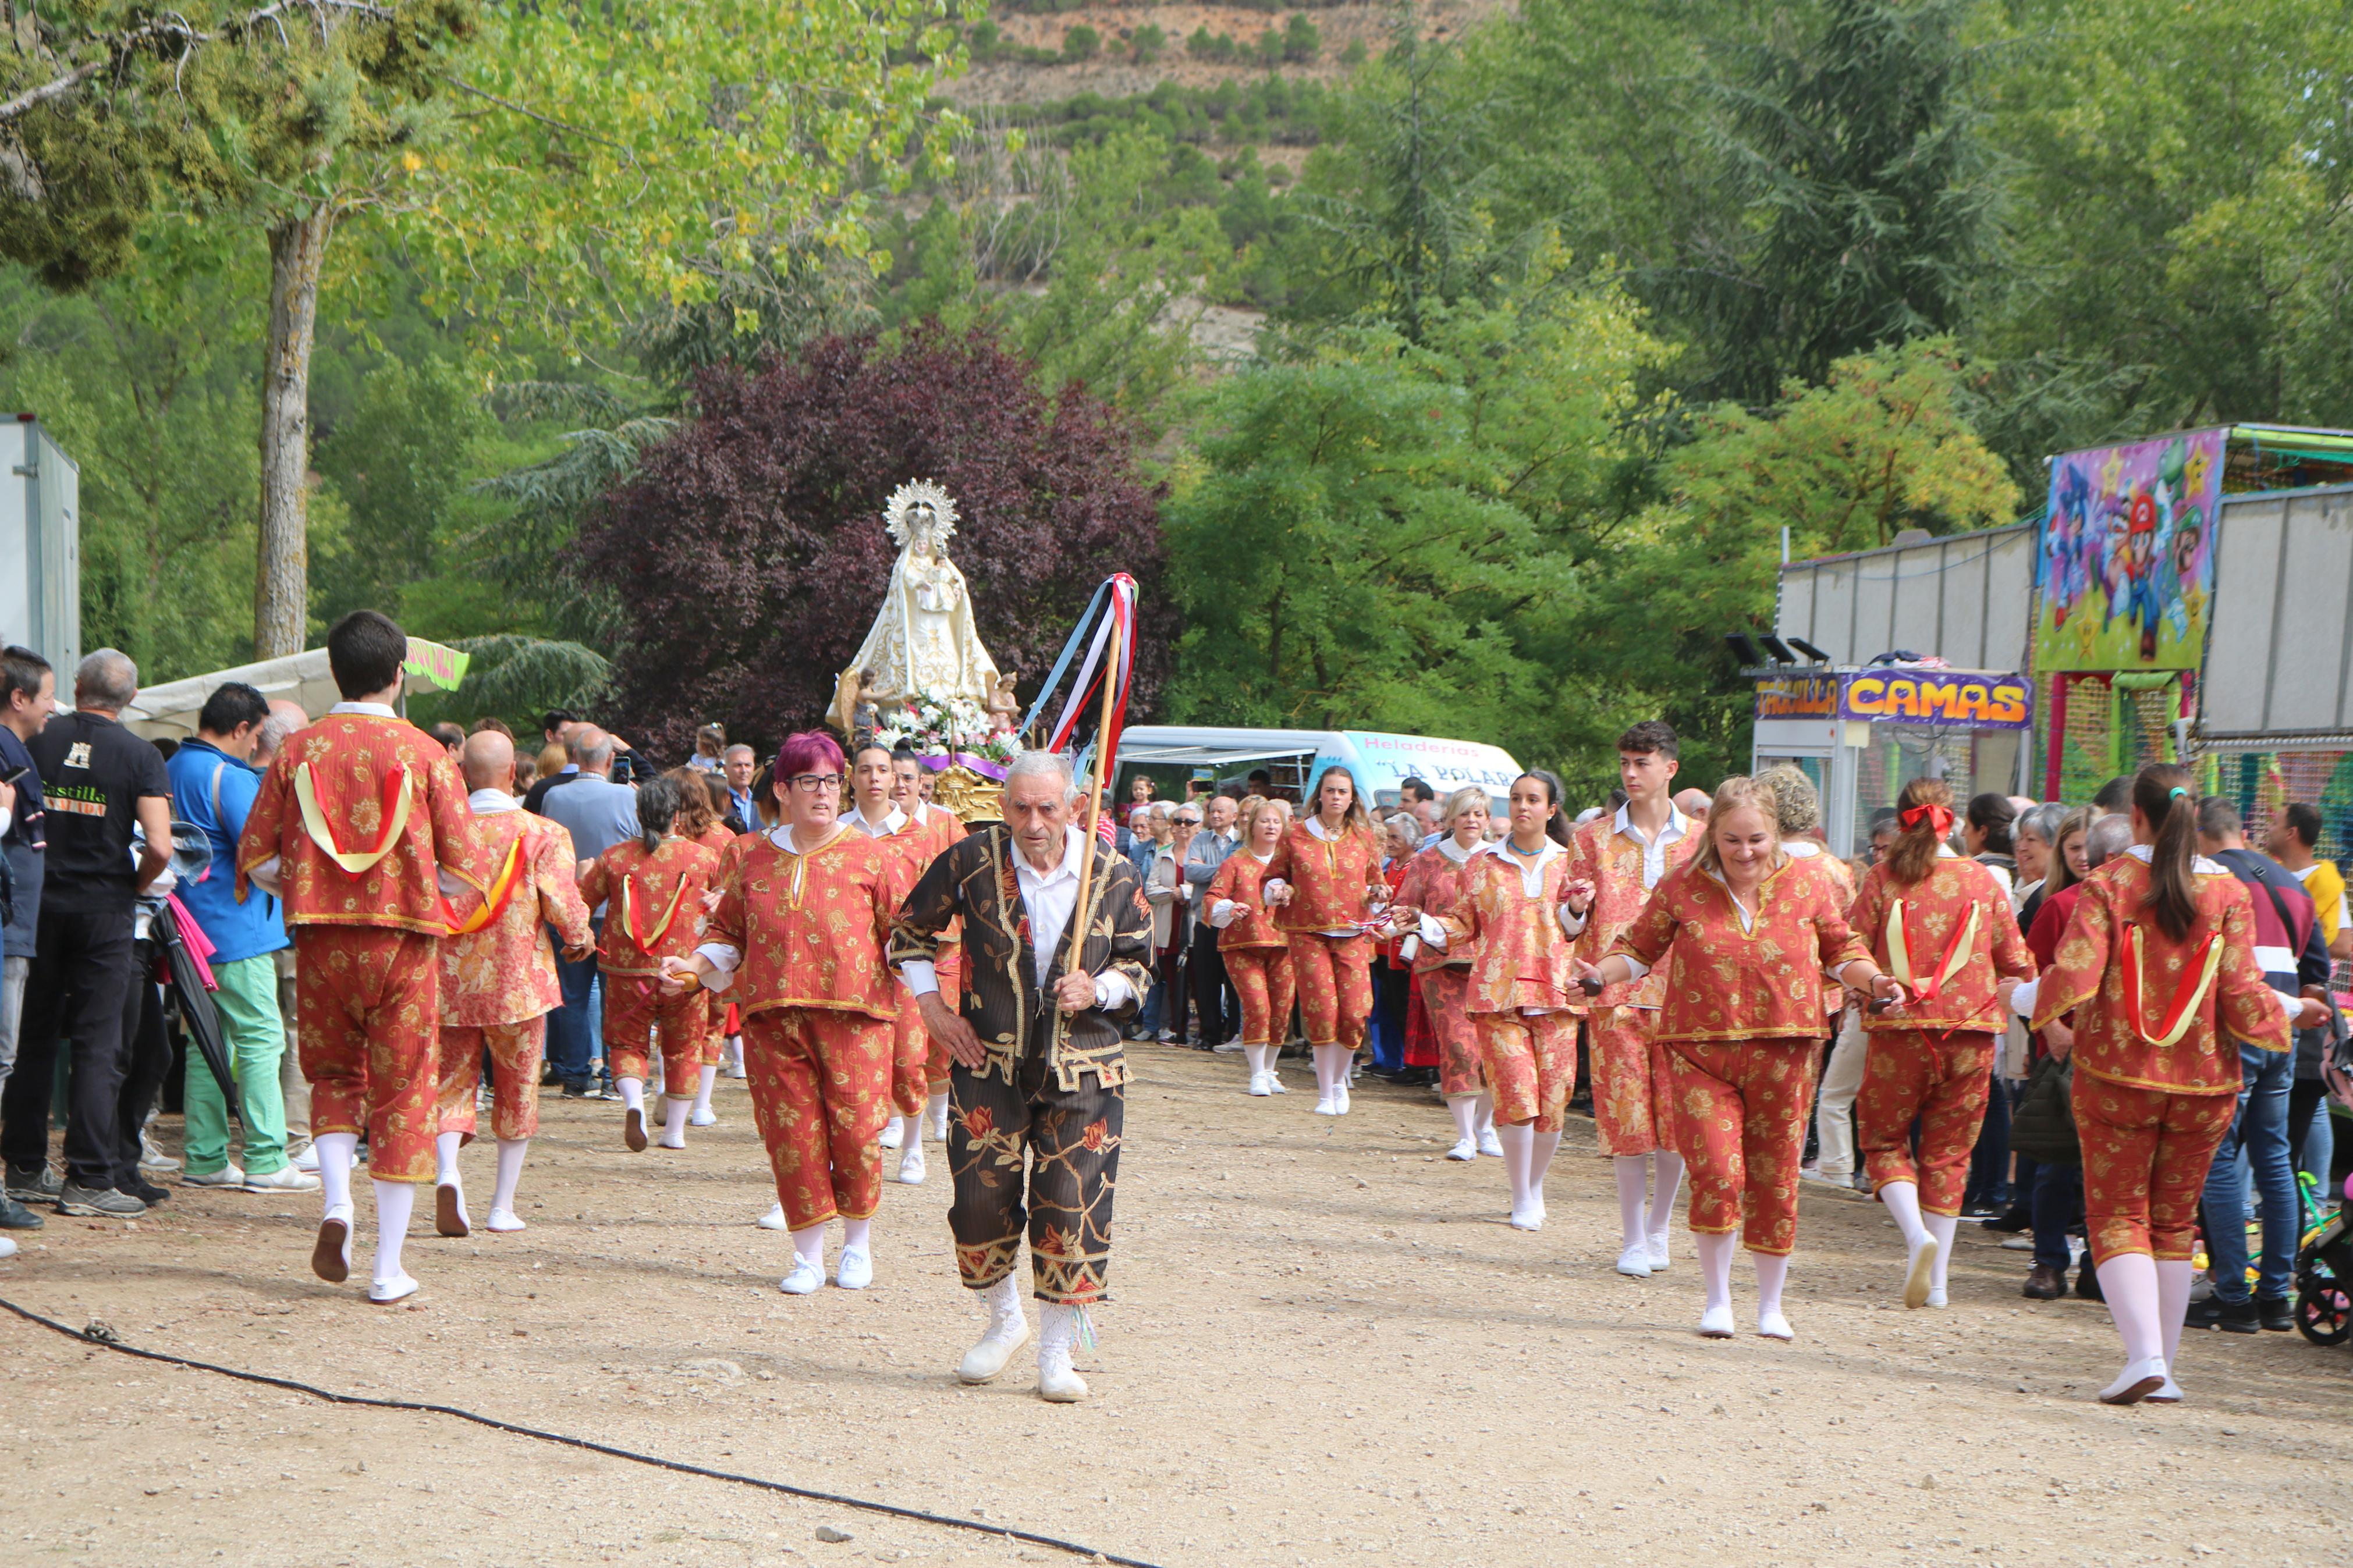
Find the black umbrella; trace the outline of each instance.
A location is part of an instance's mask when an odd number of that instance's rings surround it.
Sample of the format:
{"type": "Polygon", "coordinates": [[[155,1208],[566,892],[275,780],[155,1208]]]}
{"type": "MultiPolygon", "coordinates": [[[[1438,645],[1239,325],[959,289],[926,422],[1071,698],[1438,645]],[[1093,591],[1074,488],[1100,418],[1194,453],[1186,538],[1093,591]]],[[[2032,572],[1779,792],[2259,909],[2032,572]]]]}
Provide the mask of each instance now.
{"type": "Polygon", "coordinates": [[[183,941],[174,917],[167,906],[157,910],[150,927],[150,938],[165,961],[166,983],[190,1037],[218,1083],[230,1115],[242,1121],[241,1105],[217,1015],[205,984],[198,961],[183,941]]]}

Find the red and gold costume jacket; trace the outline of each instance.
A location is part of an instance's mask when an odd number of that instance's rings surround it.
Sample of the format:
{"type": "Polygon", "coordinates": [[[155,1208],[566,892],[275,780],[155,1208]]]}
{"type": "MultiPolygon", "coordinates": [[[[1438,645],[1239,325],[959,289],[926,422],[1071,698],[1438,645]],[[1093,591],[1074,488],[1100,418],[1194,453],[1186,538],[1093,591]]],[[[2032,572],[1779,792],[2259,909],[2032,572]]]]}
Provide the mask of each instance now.
{"type": "Polygon", "coordinates": [[[2074,911],[2037,993],[2031,1026],[2042,1030],[2074,1008],[2073,1065],[2095,1079],[2130,1087],[2188,1094],[2238,1094],[2243,1082],[2238,1041],[2281,1052],[2291,1047],[2290,1023],[2279,1000],[2271,994],[2253,954],[2256,938],[2249,890],[2234,876],[2203,859],[2194,879],[2197,913],[2184,942],[2168,939],[2146,908],[2152,873],[2137,854],[2127,852],[2111,859],[2084,879],[2074,911]]]}
{"type": "Polygon", "coordinates": [[[1264,906],[1262,888],[1271,868],[1245,847],[1231,851],[1210,879],[1201,905],[1205,919],[1220,900],[1234,901],[1241,909],[1230,923],[1219,931],[1218,945],[1220,950],[1240,949],[1287,948],[1288,939],[1275,922],[1275,912],[1264,906]]]}
{"type": "MultiPolygon", "coordinates": [[[[1461,899],[1470,865],[1490,851],[1483,843],[1459,863],[1438,845],[1419,852],[1408,861],[1405,874],[1394,892],[1398,904],[1439,916],[1452,911],[1461,899]]],[[[1459,951],[1452,947],[1439,949],[1427,942],[1420,945],[1411,964],[1415,973],[1426,973],[1451,965],[1468,966],[1472,956],[1467,946],[1459,951]]]]}
{"type": "Polygon", "coordinates": [[[1827,999],[1833,984],[1823,973],[1870,956],[1848,923],[1836,882],[1817,859],[1788,859],[1767,875],[1757,892],[1754,920],[1746,927],[1728,889],[1694,859],[1662,879],[1641,915],[1621,933],[1610,951],[1668,973],[1656,1037],[1663,1042],[1825,1037],[1827,999]]]}
{"type": "Polygon", "coordinates": [[[822,842],[801,853],[785,848],[771,833],[743,836],[729,851],[719,870],[720,899],[704,940],[734,949],[739,958],[728,995],[738,1004],[739,1016],[786,1007],[853,1012],[884,1022],[896,1018],[898,1001],[887,959],[892,918],[913,881],[906,857],[859,829],[837,823],[822,842]]]}
{"type": "Polygon", "coordinates": [[[275,858],[286,924],[341,924],[398,929],[438,936],[446,931],[438,870],[444,868],[478,890],[486,887],[494,868],[485,865],[459,771],[438,741],[402,720],[363,713],[332,712],[291,736],[264,774],[238,847],[236,894],[247,896],[253,868],[275,858]]]}
{"type": "Polygon", "coordinates": [[[730,830],[723,824],[714,823],[692,841],[712,851],[714,855],[723,854],[733,845],[738,836],[730,830]]]}
{"type": "Polygon", "coordinates": [[[1571,858],[1556,846],[1533,863],[1510,847],[1508,840],[1464,865],[1460,893],[1452,909],[1435,917],[1446,933],[1448,952],[1467,949],[1472,963],[1464,1010],[1472,1014],[1504,1014],[1525,1008],[1563,1010],[1576,991],[1571,966],[1571,944],[1557,918],[1571,858]]]}
{"type": "MultiPolygon", "coordinates": [[[[1644,846],[1640,839],[1618,829],[1614,813],[1588,821],[1572,833],[1567,879],[1590,881],[1596,890],[1582,930],[1572,944],[1575,956],[1581,962],[1597,963],[1610,952],[1621,932],[1640,915],[1653,890],[1644,883],[1644,846]]],[[[1577,1012],[1588,1007],[1659,1007],[1664,993],[1665,978],[1655,973],[1637,982],[1611,985],[1589,1001],[1577,992],[1577,1012]]],[[[1661,881],[1697,852],[1704,829],[1683,817],[1684,831],[1664,846],[1661,881]]]]}
{"type": "Polygon", "coordinates": [[[1376,837],[1353,826],[1345,826],[1335,840],[1322,839],[1303,821],[1292,823],[1279,841],[1261,883],[1282,879],[1294,889],[1292,900],[1273,912],[1276,925],[1284,932],[1314,932],[1350,927],[1368,915],[1367,887],[1378,879],[1379,852],[1376,837]]]}
{"type": "Polygon", "coordinates": [[[2000,885],[1983,865],[1940,854],[1926,879],[1908,887],[1897,884],[1884,861],[1867,869],[1849,912],[1849,922],[1882,968],[1905,984],[1913,998],[1901,1012],[1861,1015],[1865,1031],[1937,1029],[2000,1033],[2008,1025],[1996,993],[1996,979],[2031,980],[2037,967],[2000,885]]]}
{"type": "Polygon", "coordinates": [[[691,957],[709,924],[702,896],[714,881],[721,857],[699,842],[670,837],[649,854],[639,839],[627,839],[607,848],[581,877],[579,893],[589,906],[608,905],[600,944],[599,968],[605,972],[623,975],[659,975],[663,959],[691,957]]]}
{"type": "Polygon", "coordinates": [[[474,1027],[519,1023],[542,1016],[562,1002],[549,927],[565,948],[585,947],[596,940],[589,910],[575,883],[575,850],[568,830],[556,822],[519,810],[476,816],[474,827],[493,870],[488,892],[452,899],[449,912],[457,918],[441,947],[440,1020],[445,1026],[474,1027]]]}

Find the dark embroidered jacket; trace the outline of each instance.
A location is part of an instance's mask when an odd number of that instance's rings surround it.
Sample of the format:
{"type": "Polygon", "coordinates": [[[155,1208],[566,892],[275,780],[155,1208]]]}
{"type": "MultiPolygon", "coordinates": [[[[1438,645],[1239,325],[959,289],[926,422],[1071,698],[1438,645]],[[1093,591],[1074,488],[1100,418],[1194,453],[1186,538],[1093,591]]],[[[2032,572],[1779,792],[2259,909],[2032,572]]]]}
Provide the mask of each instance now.
{"type": "Polygon", "coordinates": [[[1050,990],[1067,971],[1071,934],[1065,931],[1042,989],[1033,984],[1034,957],[1027,912],[1019,894],[1013,836],[1001,825],[987,825],[952,845],[934,858],[902,904],[893,925],[892,963],[934,960],[948,925],[961,916],[965,976],[961,1010],[990,1054],[985,1071],[1012,1081],[1017,1062],[1041,1047],[1060,1089],[1076,1091],[1081,1075],[1092,1071],[1104,1087],[1126,1082],[1128,1074],[1118,1025],[1134,1013],[1149,988],[1150,913],[1134,863],[1095,841],[1086,910],[1074,912],[1086,932],[1082,966],[1091,975],[1114,971],[1126,977],[1133,999],[1120,1009],[1064,1015],[1050,1004],[1050,990]]]}

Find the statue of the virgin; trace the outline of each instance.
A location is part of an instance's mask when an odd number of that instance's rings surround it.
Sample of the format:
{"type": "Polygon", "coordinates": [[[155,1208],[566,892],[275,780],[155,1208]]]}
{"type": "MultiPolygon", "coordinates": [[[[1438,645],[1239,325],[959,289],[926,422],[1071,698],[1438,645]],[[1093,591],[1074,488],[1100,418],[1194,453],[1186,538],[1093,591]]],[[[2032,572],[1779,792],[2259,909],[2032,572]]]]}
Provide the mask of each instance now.
{"type": "Polygon", "coordinates": [[[882,606],[850,667],[839,678],[830,716],[844,734],[855,734],[861,707],[870,704],[883,713],[917,694],[965,699],[985,708],[998,683],[998,672],[976,632],[966,580],[947,556],[947,541],[955,533],[956,508],[944,489],[927,479],[902,484],[891,496],[885,510],[886,528],[900,549],[882,606]]]}

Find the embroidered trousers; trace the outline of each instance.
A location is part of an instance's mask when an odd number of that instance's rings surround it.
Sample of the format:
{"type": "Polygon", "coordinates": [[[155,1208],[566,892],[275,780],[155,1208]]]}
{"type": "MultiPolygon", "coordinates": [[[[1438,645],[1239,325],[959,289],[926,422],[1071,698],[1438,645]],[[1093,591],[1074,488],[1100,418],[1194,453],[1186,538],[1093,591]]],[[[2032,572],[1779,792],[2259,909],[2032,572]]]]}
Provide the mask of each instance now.
{"type": "Polygon", "coordinates": [[[1989,1083],[2000,1037],[1989,1032],[1932,1030],[1883,1030],[1869,1032],[1863,1081],[1855,1103],[1856,1130],[1867,1173],[1874,1185],[1894,1182],[1915,1183],[1922,1211],[1941,1215],[1959,1215],[1973,1152],[1987,1109],[1989,1083]],[[1911,1147],[1911,1129],[1915,1119],[1921,1127],[1916,1159],[1911,1147]]]}
{"type": "Polygon", "coordinates": [[[438,1131],[460,1133],[470,1142],[478,1130],[476,1101],[485,1049],[491,1055],[493,1092],[492,1131],[501,1142],[527,1139],[537,1133],[539,1083],[547,1022],[544,1015],[519,1022],[484,1026],[444,1026],[440,1033],[438,1107],[438,1131]]]}
{"type": "Polygon", "coordinates": [[[1698,1234],[1725,1234],[1739,1230],[1748,1251],[1786,1256],[1794,1247],[1803,1142],[1820,1043],[1807,1037],[1733,1041],[1672,1042],[1666,1048],[1672,1086],[1676,1148],[1687,1162],[1690,1193],[1689,1228],[1698,1234]]]}
{"type": "Polygon", "coordinates": [[[1559,1132],[1563,1128],[1567,1103],[1574,1091],[1577,1066],[1575,1016],[1563,1012],[1468,1015],[1478,1037],[1486,1080],[1493,1094],[1495,1121],[1507,1125],[1533,1124],[1539,1132],[1559,1132]]]}
{"type": "Polygon", "coordinates": [[[1450,1099],[1476,1095],[1485,1090],[1489,1083],[1478,1031],[1466,1009],[1470,977],[1469,965],[1451,964],[1420,973],[1418,977],[1422,1005],[1436,1049],[1441,1095],[1450,1099]]]}
{"type": "Polygon", "coordinates": [[[1641,1155],[1656,1151],[1675,1152],[1672,1081],[1665,1047],[1655,1038],[1658,1013],[1655,1009],[1613,1006],[1593,1008],[1588,1016],[1594,1112],[1601,1153],[1608,1155],[1641,1155]]]}
{"type": "Polygon", "coordinates": [[[2095,1265],[2116,1256],[2140,1252],[2166,1261],[2189,1260],[2203,1188],[2215,1151],[2237,1113],[2234,1094],[2191,1095],[2116,1085],[2077,1073],[2073,1079],[2073,1107],[2081,1146],[2085,1228],[2095,1265]]]}
{"type": "Polygon", "coordinates": [[[742,1020],[744,1062],[758,1129],[769,1154],[780,1203],[791,1229],[800,1230],[835,1218],[870,1218],[880,1206],[881,1184],[878,1137],[892,1110],[892,1023],[852,1012],[811,1008],[764,1010],[742,1020]]]}
{"type": "Polygon", "coordinates": [[[1015,1068],[1011,1083],[998,1071],[953,1068],[948,1142],[955,1196],[949,1217],[961,1282],[968,1289],[986,1289],[1012,1274],[1025,1230],[1029,1241],[1033,1295],[1043,1302],[1083,1305],[1104,1300],[1118,1162],[1124,1125],[1124,1087],[1102,1085],[1093,1074],[1082,1075],[1076,1090],[1063,1091],[1046,1071],[1042,1047],[1015,1068]]]}
{"type": "Polygon", "coordinates": [[[298,1030],[302,1070],[312,1085],[312,1132],[366,1132],[370,1146],[369,1173],[374,1179],[424,1184],[433,1181],[437,1167],[433,1141],[438,1130],[438,938],[385,927],[304,924],[296,927],[298,1030]]]}
{"type": "Polygon", "coordinates": [[[1369,967],[1373,952],[1373,941],[1367,936],[1332,937],[1314,932],[1296,932],[1290,935],[1292,969],[1304,1027],[1310,1046],[1343,1046],[1354,1051],[1364,1047],[1373,1003],[1369,967]]]}
{"type": "Polygon", "coordinates": [[[1242,1016],[1241,1039],[1248,1046],[1280,1046],[1286,1042],[1294,994],[1294,979],[1290,951],[1277,947],[1234,948],[1221,949],[1229,982],[1240,1000],[1242,1016]]]}
{"type": "Polygon", "coordinates": [[[662,997],[656,976],[617,974],[607,969],[602,975],[604,988],[603,1016],[607,1070],[615,1078],[648,1078],[649,1037],[657,1037],[664,1070],[666,1095],[691,1098],[695,1092],[709,1028],[710,1005],[702,993],[690,991],[674,997],[662,997]]]}

